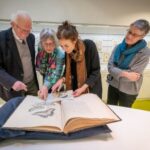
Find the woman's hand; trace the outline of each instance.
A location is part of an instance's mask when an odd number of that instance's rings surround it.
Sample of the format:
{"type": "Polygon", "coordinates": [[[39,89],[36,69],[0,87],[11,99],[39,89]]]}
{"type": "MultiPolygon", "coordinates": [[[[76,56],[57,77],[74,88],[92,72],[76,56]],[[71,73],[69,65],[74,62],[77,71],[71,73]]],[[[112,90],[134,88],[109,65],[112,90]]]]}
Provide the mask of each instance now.
{"type": "Polygon", "coordinates": [[[73,92],[73,96],[75,97],[79,96],[83,93],[85,92],[88,87],[88,86],[89,85],[85,84],[80,88],[79,88],[73,92]]]}
{"type": "Polygon", "coordinates": [[[52,86],[51,90],[52,88],[52,92],[54,92],[62,85],[64,81],[64,77],[60,79],[52,86]]]}
{"type": "Polygon", "coordinates": [[[38,97],[44,100],[46,100],[48,96],[48,90],[47,86],[43,85],[45,86],[41,86],[43,87],[38,91],[38,97]]]}
{"type": "Polygon", "coordinates": [[[127,78],[131,81],[135,81],[139,80],[140,76],[140,74],[135,72],[131,72],[123,71],[121,74],[122,77],[126,77],[127,78]]]}

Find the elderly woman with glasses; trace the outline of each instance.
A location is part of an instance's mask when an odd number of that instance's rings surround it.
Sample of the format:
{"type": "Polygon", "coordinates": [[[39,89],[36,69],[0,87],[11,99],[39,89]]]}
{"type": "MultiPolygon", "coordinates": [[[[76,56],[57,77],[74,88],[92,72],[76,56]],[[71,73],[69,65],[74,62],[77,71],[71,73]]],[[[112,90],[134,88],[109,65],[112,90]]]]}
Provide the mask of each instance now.
{"type": "Polygon", "coordinates": [[[39,51],[36,58],[36,67],[39,72],[43,75],[44,79],[44,83],[43,85],[38,92],[38,96],[42,99],[46,99],[48,95],[48,92],[51,92],[51,88],[57,81],[61,76],[63,70],[64,60],[65,55],[63,51],[59,46],[58,48],[58,44],[55,32],[53,30],[47,29],[43,29],[40,34],[40,39],[39,48],[38,46],[39,51]]]}
{"type": "Polygon", "coordinates": [[[150,29],[149,21],[141,19],[136,21],[131,24],[127,33],[124,39],[120,44],[115,47],[109,60],[108,65],[108,71],[109,73],[107,77],[107,80],[109,84],[108,91],[108,104],[125,106],[130,108],[138,95],[143,79],[143,72],[145,68],[149,62],[150,55],[150,51],[145,40],[143,39],[149,31],[150,29]]]}

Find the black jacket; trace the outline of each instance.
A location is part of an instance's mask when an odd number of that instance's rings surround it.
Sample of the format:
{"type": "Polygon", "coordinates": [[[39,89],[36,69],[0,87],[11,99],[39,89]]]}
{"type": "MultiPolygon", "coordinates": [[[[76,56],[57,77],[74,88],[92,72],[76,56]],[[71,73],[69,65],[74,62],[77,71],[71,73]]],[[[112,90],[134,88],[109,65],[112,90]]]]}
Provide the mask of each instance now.
{"type": "Polygon", "coordinates": [[[97,94],[101,99],[102,97],[102,84],[101,80],[100,65],[100,60],[97,49],[95,43],[91,40],[84,40],[85,48],[85,58],[86,62],[87,76],[86,84],[90,85],[89,86],[90,93],[92,93],[97,94]]]}
{"type": "MultiPolygon", "coordinates": [[[[21,92],[17,92],[11,89],[12,86],[17,80],[22,81],[23,81],[23,76],[24,74],[21,60],[14,37],[12,32],[12,28],[9,29],[4,31],[1,31],[0,34],[0,97],[4,99],[5,100],[7,100],[13,97],[20,96],[21,96],[21,92]]],[[[35,38],[33,34],[29,34],[28,38],[27,36],[27,41],[31,55],[32,60],[33,70],[35,78],[38,87],[38,85],[34,63],[35,61],[35,38]]]]}
{"type": "MultiPolygon", "coordinates": [[[[85,49],[85,58],[86,64],[87,78],[85,82],[87,85],[88,83],[89,88],[89,92],[92,93],[97,94],[101,99],[102,97],[102,84],[101,79],[100,64],[100,60],[97,49],[95,43],[91,40],[84,40],[83,43],[84,41],[85,49]]],[[[77,74],[76,67],[76,63],[72,58],[71,63],[71,73],[73,77],[72,80],[73,86],[72,84],[72,88],[74,91],[77,87],[77,74]]],[[[65,72],[66,74],[66,69],[65,72]]]]}

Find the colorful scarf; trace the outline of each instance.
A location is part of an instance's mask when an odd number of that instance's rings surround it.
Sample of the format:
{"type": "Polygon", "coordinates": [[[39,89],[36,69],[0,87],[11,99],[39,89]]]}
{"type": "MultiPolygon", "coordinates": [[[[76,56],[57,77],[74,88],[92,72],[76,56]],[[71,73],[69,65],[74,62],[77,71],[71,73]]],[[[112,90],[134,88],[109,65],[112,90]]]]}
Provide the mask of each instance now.
{"type": "Polygon", "coordinates": [[[122,43],[118,45],[115,51],[114,56],[114,64],[118,67],[122,69],[129,69],[129,65],[133,58],[136,54],[137,53],[142,49],[146,47],[147,44],[145,40],[141,40],[135,44],[130,48],[127,48],[127,43],[126,45],[125,38],[122,43]]]}
{"type": "Polygon", "coordinates": [[[48,53],[43,50],[42,50],[38,52],[36,59],[36,66],[38,70],[39,70],[41,74],[45,76],[46,75],[50,76],[52,74],[52,70],[55,69],[56,69],[56,51],[55,49],[52,53],[48,53]]]}

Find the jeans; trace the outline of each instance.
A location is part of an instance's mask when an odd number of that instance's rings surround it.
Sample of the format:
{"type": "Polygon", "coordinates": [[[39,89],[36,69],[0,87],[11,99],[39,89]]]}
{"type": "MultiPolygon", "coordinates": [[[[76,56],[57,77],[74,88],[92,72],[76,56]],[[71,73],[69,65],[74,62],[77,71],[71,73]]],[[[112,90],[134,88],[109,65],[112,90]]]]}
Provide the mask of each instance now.
{"type": "Polygon", "coordinates": [[[97,127],[95,127],[79,131],[72,133],[67,134],[67,135],[63,133],[59,133],[45,132],[39,132],[18,130],[14,130],[2,128],[3,125],[9,117],[14,111],[21,102],[23,101],[24,97],[17,97],[10,100],[6,103],[0,109],[0,138],[3,139],[8,139],[12,138],[19,139],[28,139],[51,140],[61,140],[72,139],[76,139],[90,136],[95,135],[102,133],[108,133],[112,131],[105,125],[97,127]]]}
{"type": "Polygon", "coordinates": [[[23,131],[18,131],[6,129],[1,128],[6,121],[13,112],[22,101],[24,98],[22,97],[16,97],[18,98],[13,98],[9,101],[4,104],[0,109],[0,138],[10,138],[21,135],[23,135],[26,133],[23,131]]]}

